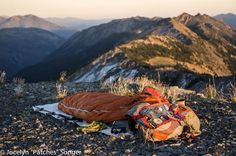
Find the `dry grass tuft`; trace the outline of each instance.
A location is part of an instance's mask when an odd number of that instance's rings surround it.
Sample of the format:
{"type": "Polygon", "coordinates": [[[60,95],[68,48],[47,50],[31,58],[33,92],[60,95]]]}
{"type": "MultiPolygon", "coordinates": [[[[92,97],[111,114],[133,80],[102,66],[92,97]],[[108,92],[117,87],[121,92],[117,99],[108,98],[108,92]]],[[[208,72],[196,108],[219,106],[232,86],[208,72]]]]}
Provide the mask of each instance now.
{"type": "Polygon", "coordinates": [[[57,96],[55,96],[59,99],[64,99],[62,98],[66,97],[68,92],[66,87],[62,86],[64,85],[60,83],[56,83],[56,86],[57,96]]]}
{"type": "Polygon", "coordinates": [[[16,77],[17,78],[13,78],[12,82],[15,84],[18,84],[23,85],[25,83],[25,79],[20,78],[16,77]]]}
{"type": "Polygon", "coordinates": [[[62,71],[60,74],[60,76],[56,84],[56,88],[57,96],[55,96],[59,99],[62,99],[67,96],[68,92],[67,88],[64,86],[64,85],[66,78],[67,73],[66,71],[62,71]]]}
{"type": "Polygon", "coordinates": [[[162,94],[161,95],[165,96],[164,95],[166,91],[166,86],[158,80],[157,81],[151,80],[144,76],[143,77],[139,77],[135,79],[135,83],[139,85],[139,89],[138,91],[139,93],[142,92],[145,87],[151,87],[158,91],[158,92],[162,94]]]}
{"type": "Polygon", "coordinates": [[[19,78],[13,78],[12,82],[17,85],[16,86],[14,89],[15,92],[17,97],[23,97],[24,93],[24,87],[25,79],[19,78]]]}
{"type": "Polygon", "coordinates": [[[209,83],[205,89],[204,88],[203,93],[206,98],[213,99],[217,98],[218,94],[219,95],[215,84],[215,80],[213,76],[212,78],[212,84],[209,83]]]}
{"type": "Polygon", "coordinates": [[[168,88],[165,93],[165,97],[170,100],[174,102],[174,101],[178,101],[177,100],[180,95],[179,88],[175,87],[168,87],[168,88]]]}
{"type": "Polygon", "coordinates": [[[6,76],[6,72],[5,71],[1,71],[0,69],[0,84],[3,84],[5,82],[6,76]]]}
{"type": "Polygon", "coordinates": [[[160,76],[157,81],[148,79],[146,76],[141,76],[143,77],[138,77],[133,79],[129,79],[119,78],[116,82],[112,83],[102,83],[101,85],[103,90],[104,90],[112,94],[124,96],[132,96],[141,93],[145,87],[149,87],[153,88],[157,91],[164,97],[172,101],[173,102],[175,102],[181,98],[181,99],[185,99],[187,94],[188,95],[195,93],[194,91],[185,90],[177,87],[178,86],[173,86],[171,87],[164,84],[160,81],[160,76]]]}
{"type": "Polygon", "coordinates": [[[216,98],[218,94],[217,95],[217,90],[215,86],[215,85],[210,84],[204,89],[203,93],[205,96],[206,97],[211,99],[216,98]]]}
{"type": "Polygon", "coordinates": [[[67,72],[66,71],[62,71],[60,74],[60,76],[58,81],[62,83],[64,83],[66,79],[67,72]]]}
{"type": "Polygon", "coordinates": [[[110,93],[117,95],[133,95],[134,93],[134,91],[129,88],[129,84],[133,83],[132,82],[132,80],[130,79],[119,78],[115,83],[102,83],[102,89],[104,89],[108,91],[110,93]]]}
{"type": "Polygon", "coordinates": [[[102,84],[102,88],[106,90],[110,93],[117,95],[121,95],[125,96],[129,95],[130,96],[140,93],[146,87],[151,87],[155,89],[163,95],[165,95],[164,94],[166,90],[166,86],[164,85],[159,81],[149,80],[147,77],[143,76],[144,77],[140,77],[133,79],[128,79],[120,78],[114,83],[104,83],[102,84]]]}

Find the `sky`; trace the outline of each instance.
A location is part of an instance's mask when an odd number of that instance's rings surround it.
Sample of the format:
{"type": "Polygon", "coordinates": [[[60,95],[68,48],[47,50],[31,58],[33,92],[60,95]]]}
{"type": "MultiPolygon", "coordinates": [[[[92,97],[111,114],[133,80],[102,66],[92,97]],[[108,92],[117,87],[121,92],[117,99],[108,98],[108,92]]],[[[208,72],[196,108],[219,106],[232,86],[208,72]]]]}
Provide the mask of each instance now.
{"type": "Polygon", "coordinates": [[[198,14],[196,13],[207,14],[213,16],[222,13],[232,13],[236,14],[236,0],[0,0],[0,16],[7,16],[20,15],[33,14],[42,17],[74,17],[86,19],[119,18],[129,17],[134,16],[139,16],[152,17],[156,16],[163,17],[173,17],[185,12],[189,13],[193,15],[198,14]]]}

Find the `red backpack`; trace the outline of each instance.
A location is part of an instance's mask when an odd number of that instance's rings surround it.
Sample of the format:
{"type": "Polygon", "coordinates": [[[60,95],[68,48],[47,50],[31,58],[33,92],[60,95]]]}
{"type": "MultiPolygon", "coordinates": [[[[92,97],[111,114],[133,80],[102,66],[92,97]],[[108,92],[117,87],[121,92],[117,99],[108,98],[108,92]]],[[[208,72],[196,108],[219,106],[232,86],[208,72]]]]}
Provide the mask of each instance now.
{"type": "Polygon", "coordinates": [[[197,134],[199,133],[194,133],[195,131],[199,132],[200,124],[199,120],[194,112],[188,107],[182,105],[180,106],[173,105],[166,99],[161,96],[158,92],[151,88],[145,88],[142,92],[136,99],[137,99],[134,107],[128,112],[128,116],[132,117],[132,119],[136,121],[139,130],[147,140],[156,141],[162,141],[172,139],[177,139],[180,134],[181,136],[184,126],[188,126],[196,128],[198,130],[192,130],[191,134],[192,133],[197,134]],[[194,122],[196,122],[198,126],[189,125],[188,123],[193,123],[186,120],[192,120],[189,115],[194,118],[194,122]]]}

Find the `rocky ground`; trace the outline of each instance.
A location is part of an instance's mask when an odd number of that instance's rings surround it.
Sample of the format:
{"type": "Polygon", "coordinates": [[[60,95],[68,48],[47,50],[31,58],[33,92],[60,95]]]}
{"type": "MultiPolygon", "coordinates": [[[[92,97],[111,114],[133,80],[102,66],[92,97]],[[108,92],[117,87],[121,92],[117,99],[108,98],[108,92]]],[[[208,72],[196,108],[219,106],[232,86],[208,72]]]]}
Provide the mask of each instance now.
{"type": "MultiPolygon", "coordinates": [[[[191,142],[183,140],[152,143],[144,143],[144,141],[136,137],[127,137],[124,139],[117,139],[98,133],[85,135],[77,132],[74,124],[55,119],[49,115],[45,115],[33,111],[32,106],[59,101],[55,98],[56,92],[55,87],[55,83],[33,83],[24,85],[24,93],[23,97],[17,97],[14,90],[15,85],[11,84],[4,84],[0,85],[0,155],[27,155],[70,155],[74,154],[83,155],[156,155],[223,155],[236,155],[236,104],[230,103],[226,103],[210,100],[204,100],[200,98],[192,97],[187,103],[197,114],[201,120],[202,134],[197,138],[191,142]]],[[[69,94],[79,91],[99,91],[99,84],[67,84],[69,90],[69,94]]]]}

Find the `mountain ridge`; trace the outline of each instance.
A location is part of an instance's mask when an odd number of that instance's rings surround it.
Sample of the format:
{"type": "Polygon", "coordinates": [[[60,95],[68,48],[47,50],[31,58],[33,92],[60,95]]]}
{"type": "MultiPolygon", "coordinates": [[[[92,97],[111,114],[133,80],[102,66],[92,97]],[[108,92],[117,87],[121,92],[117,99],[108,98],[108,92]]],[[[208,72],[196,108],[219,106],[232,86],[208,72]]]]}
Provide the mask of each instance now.
{"type": "Polygon", "coordinates": [[[50,31],[66,39],[67,39],[73,34],[78,30],[76,30],[72,29],[61,26],[46,20],[37,16],[30,14],[26,15],[17,15],[6,18],[2,17],[2,20],[0,17],[0,29],[7,28],[37,28],[45,30],[50,31]]]}
{"type": "MultiPolygon", "coordinates": [[[[190,56],[196,59],[199,57],[202,58],[206,55],[208,60],[201,60],[201,62],[195,62],[198,63],[207,62],[211,60],[210,56],[219,61],[222,66],[218,69],[211,65],[208,67],[198,66],[197,72],[204,69],[207,74],[219,76],[233,74],[231,70],[235,67],[235,56],[235,31],[230,27],[224,23],[213,18],[207,15],[198,14],[194,16],[186,13],[184,13],[174,18],[155,18],[155,19],[143,17],[137,17],[114,20],[108,23],[95,26],[75,34],[62,46],[54,52],[42,63],[31,68],[25,69],[18,75],[26,76],[29,71],[36,71],[32,69],[42,68],[44,66],[49,66],[49,62],[62,62],[56,67],[61,70],[67,70],[72,73],[89,64],[98,57],[120,45],[127,43],[133,40],[138,40],[150,36],[170,36],[166,39],[176,44],[175,50],[180,52],[185,50],[185,53],[192,53],[190,56]],[[120,33],[129,33],[130,37],[127,38],[123,36],[118,40],[108,48],[106,48],[105,42],[98,42],[112,35],[120,33]],[[102,46],[104,47],[99,52],[95,49],[102,46]],[[72,65],[65,67],[66,62],[72,65]],[[86,55],[91,55],[91,57],[83,57],[86,55]],[[119,42],[121,38],[124,42],[119,42]],[[208,55],[205,51],[210,52],[208,55]],[[215,47],[219,44],[219,48],[215,47]],[[212,69],[212,73],[208,71],[212,69]],[[169,40],[169,37],[174,38],[169,40]],[[82,57],[84,62],[81,62],[82,57]],[[228,65],[229,62],[233,64],[228,65]],[[224,58],[223,61],[220,57],[224,58]],[[69,57],[66,55],[72,55],[69,57]]],[[[172,50],[170,50],[157,44],[154,48],[165,51],[168,54],[175,55],[172,50]]],[[[54,72],[54,78],[58,77],[59,70],[57,72],[51,70],[52,72],[47,71],[48,74],[54,72]]],[[[197,66],[186,63],[187,67],[192,69],[197,66]]],[[[158,42],[163,45],[165,41],[152,41],[154,42],[158,42]]],[[[40,74],[35,72],[28,75],[38,75],[40,74]]],[[[157,49],[150,49],[155,52],[157,49]]],[[[145,50],[149,47],[144,46],[145,50]]],[[[194,69],[189,71],[194,72],[194,69]]],[[[163,52],[162,55],[166,55],[163,52]]],[[[170,59],[176,59],[175,57],[170,59]]],[[[47,78],[46,76],[42,80],[47,78]]],[[[33,77],[30,78],[32,81],[33,77]]]]}
{"type": "Polygon", "coordinates": [[[232,13],[228,13],[224,14],[220,14],[213,17],[215,18],[226,23],[232,27],[232,28],[236,29],[236,15],[232,13]]]}
{"type": "Polygon", "coordinates": [[[6,20],[7,18],[0,16],[0,24],[6,20]]]}
{"type": "Polygon", "coordinates": [[[109,22],[110,21],[112,20],[110,19],[103,19],[91,20],[87,19],[89,20],[78,18],[69,17],[61,18],[54,17],[51,17],[47,18],[43,18],[50,22],[55,23],[69,29],[77,30],[79,31],[90,27],[93,26],[109,22]]]}
{"type": "Polygon", "coordinates": [[[24,16],[19,15],[13,16],[6,19],[5,20],[5,21],[0,24],[0,28],[12,28],[17,27],[28,28],[33,27],[42,29],[47,30],[52,30],[61,29],[62,27],[60,26],[45,20],[34,15],[30,14],[26,15],[22,15],[24,16]]]}
{"type": "MultiPolygon", "coordinates": [[[[50,71],[44,72],[47,77],[53,72],[53,76],[49,79],[54,79],[57,77],[61,70],[65,70],[64,66],[72,71],[87,64],[95,58],[117,45],[138,37],[139,38],[143,36],[143,35],[137,32],[142,30],[151,28],[148,26],[155,24],[157,21],[145,18],[145,20],[141,20],[133,18],[125,19],[114,20],[108,23],[95,26],[74,34],[70,39],[57,50],[50,54],[44,61],[37,65],[31,68],[40,68],[44,66],[48,66],[47,71],[51,67],[50,71]],[[51,62],[57,62],[59,63],[52,66],[51,62]],[[91,53],[87,53],[88,50],[91,53]]],[[[27,74],[27,76],[33,77],[33,75],[37,75],[34,70],[28,69],[26,69],[17,74],[24,76],[22,73],[27,73],[31,70],[31,74],[27,74]]],[[[43,79],[47,79],[45,76],[43,79]]]]}

